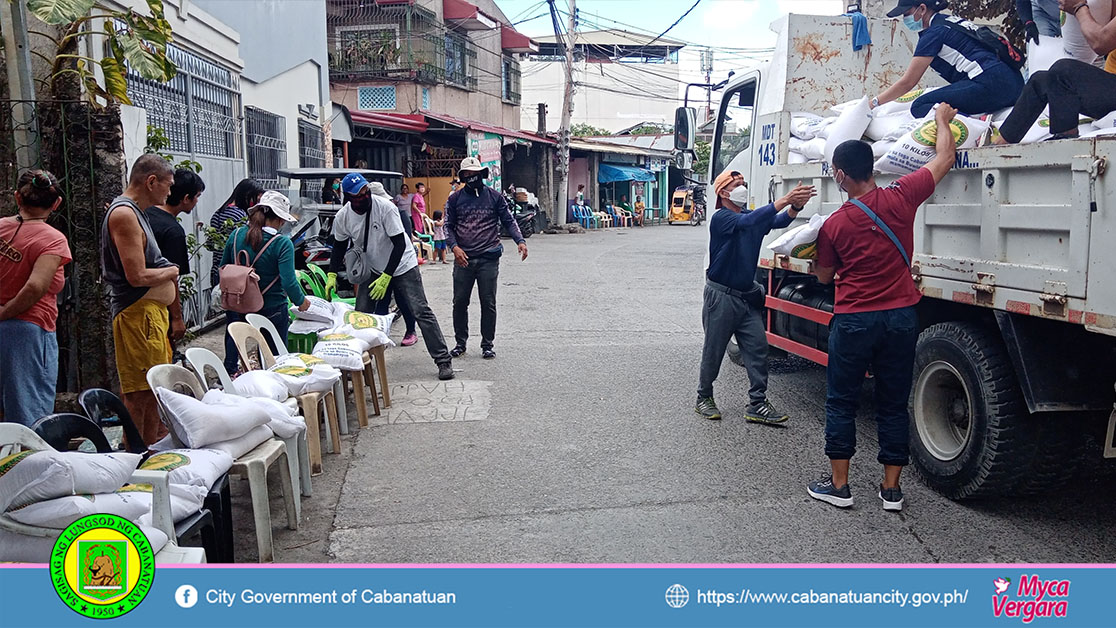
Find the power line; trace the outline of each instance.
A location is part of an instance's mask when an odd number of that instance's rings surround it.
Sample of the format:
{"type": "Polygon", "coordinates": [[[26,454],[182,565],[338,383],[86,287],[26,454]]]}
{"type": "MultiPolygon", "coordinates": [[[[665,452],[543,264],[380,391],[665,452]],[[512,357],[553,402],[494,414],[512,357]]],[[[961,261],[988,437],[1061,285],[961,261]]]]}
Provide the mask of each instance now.
{"type": "Polygon", "coordinates": [[[701,0],[695,0],[694,4],[673,23],[665,30],[645,45],[645,46],[649,46],[656,41],[665,35],[676,26],[700,4],[701,0]]]}

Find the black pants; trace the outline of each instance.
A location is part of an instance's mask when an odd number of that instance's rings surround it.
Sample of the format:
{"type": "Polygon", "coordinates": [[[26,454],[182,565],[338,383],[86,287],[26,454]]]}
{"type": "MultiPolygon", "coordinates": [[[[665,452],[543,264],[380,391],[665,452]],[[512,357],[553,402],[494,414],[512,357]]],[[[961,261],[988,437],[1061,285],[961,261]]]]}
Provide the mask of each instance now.
{"type": "Polygon", "coordinates": [[[1031,76],[1013,110],[1000,129],[1002,137],[1010,143],[1017,143],[1024,137],[1048,104],[1050,109],[1050,130],[1054,135],[1071,132],[1078,128],[1080,114],[1095,118],[1103,117],[1116,109],[1116,76],[1086,63],[1070,59],[1060,59],[1047,71],[1036,72],[1031,76]]]}
{"type": "Polygon", "coordinates": [[[481,308],[481,350],[493,349],[497,314],[496,299],[500,256],[490,257],[479,256],[470,258],[466,267],[454,266],[453,275],[453,318],[455,339],[457,346],[465,347],[469,336],[469,319],[468,310],[474,284],[477,286],[481,308]]]}
{"type": "MultiPolygon", "coordinates": [[[[429,305],[419,271],[417,267],[392,278],[389,287],[393,289],[402,312],[404,302],[410,308],[422,334],[424,342],[432,359],[438,365],[451,362],[451,358],[437,319],[429,305]]],[[[372,301],[370,293],[370,281],[357,290],[356,309],[362,312],[375,313],[379,304],[388,302],[388,295],[378,301],[372,301]]]]}
{"type": "Polygon", "coordinates": [[[416,317],[410,305],[407,301],[405,293],[398,288],[394,281],[388,285],[388,287],[383,298],[376,302],[374,314],[385,315],[389,314],[391,301],[393,297],[399,309],[399,312],[405,323],[405,335],[415,334],[416,325],[416,317]]]}

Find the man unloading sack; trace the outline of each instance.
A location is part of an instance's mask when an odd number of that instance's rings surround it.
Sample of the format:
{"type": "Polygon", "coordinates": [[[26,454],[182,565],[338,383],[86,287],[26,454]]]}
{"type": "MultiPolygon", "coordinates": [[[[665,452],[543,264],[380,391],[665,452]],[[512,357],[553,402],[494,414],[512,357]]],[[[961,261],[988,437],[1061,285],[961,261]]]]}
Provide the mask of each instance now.
{"type": "Polygon", "coordinates": [[[730,338],[735,335],[748,375],[750,404],[744,413],[747,421],[774,424],[786,422],[790,417],[775,409],[766,396],[768,374],[767,367],[768,346],[762,315],[764,307],[764,292],[755,279],[760,247],[765,236],[773,229],[787,227],[816,193],[814,187],[799,185],[785,196],[757,210],[749,211],[747,187],[740,172],[726,171],[717,177],[714,184],[717,210],[710,220],[709,264],[704,294],[702,317],[705,334],[695,412],[706,419],[721,419],[721,413],[713,400],[713,382],[717,378],[730,338]]]}

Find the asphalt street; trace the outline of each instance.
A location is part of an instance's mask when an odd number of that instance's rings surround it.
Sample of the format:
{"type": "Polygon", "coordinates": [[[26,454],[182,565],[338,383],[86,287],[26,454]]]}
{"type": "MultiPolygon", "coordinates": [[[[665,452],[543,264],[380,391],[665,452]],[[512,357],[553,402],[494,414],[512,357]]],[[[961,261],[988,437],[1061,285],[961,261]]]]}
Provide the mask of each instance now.
{"type": "MultiPolygon", "coordinates": [[[[750,424],[742,419],[747,387],[746,373],[726,359],[714,393],[726,419],[707,422],[693,413],[702,336],[700,318],[705,227],[665,226],[533,237],[527,262],[506,253],[501,267],[496,361],[481,360],[478,336],[471,337],[466,355],[454,361],[459,388],[436,389],[436,370],[422,344],[387,351],[394,406],[360,430],[350,409],[351,434],[343,438],[343,451],[325,456],[325,474],[314,478],[314,496],[304,500],[301,530],[284,530],[280,492],[273,490],[276,562],[601,563],[739,563],[1110,562],[1116,559],[1115,491],[1110,481],[1081,480],[1052,496],[957,503],[936,494],[909,471],[902,481],[908,507],[900,514],[882,511],[877,495],[875,423],[862,410],[851,482],[856,505],[845,512],[808,498],[804,485],[829,468],[823,453],[825,374],[821,367],[796,361],[775,363],[770,383],[770,400],[793,417],[785,428],[750,424]],[[465,413],[424,412],[429,402],[469,408],[465,413]]],[[[422,272],[427,294],[452,346],[451,265],[425,265],[422,272]]],[[[255,537],[245,481],[234,485],[238,560],[255,560],[255,537]]],[[[474,335],[480,330],[476,302],[471,310],[474,335]]],[[[220,339],[213,333],[200,341],[211,346],[220,339]]],[[[391,335],[399,342],[401,321],[391,335]]]]}

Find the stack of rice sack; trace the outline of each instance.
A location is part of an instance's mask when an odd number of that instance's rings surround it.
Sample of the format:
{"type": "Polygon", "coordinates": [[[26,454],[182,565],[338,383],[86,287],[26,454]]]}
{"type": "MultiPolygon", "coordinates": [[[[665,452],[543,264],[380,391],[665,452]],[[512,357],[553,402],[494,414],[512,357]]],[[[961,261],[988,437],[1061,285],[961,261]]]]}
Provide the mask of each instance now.
{"type": "MultiPolygon", "coordinates": [[[[291,333],[317,333],[318,339],[312,353],[313,358],[333,368],[348,371],[360,370],[363,366],[363,354],[375,346],[394,346],[388,335],[393,317],[356,312],[353,307],[343,302],[329,302],[311,296],[311,306],[303,313],[292,307],[291,312],[299,319],[292,323],[291,333]]],[[[295,367],[300,365],[292,363],[295,367]]]]}
{"type": "MultiPolygon", "coordinates": [[[[126,484],[141,461],[141,456],[124,452],[106,453],[62,452],[44,450],[18,452],[0,460],[0,512],[15,522],[37,527],[61,530],[82,517],[97,514],[113,514],[137,523],[156,553],[168,543],[167,536],[151,524],[151,486],[126,484]]],[[[0,561],[47,563],[55,539],[48,537],[36,537],[0,530],[0,561]]],[[[190,514],[199,510],[207,490],[192,483],[176,485],[172,477],[171,496],[172,512],[190,514]]]]}

